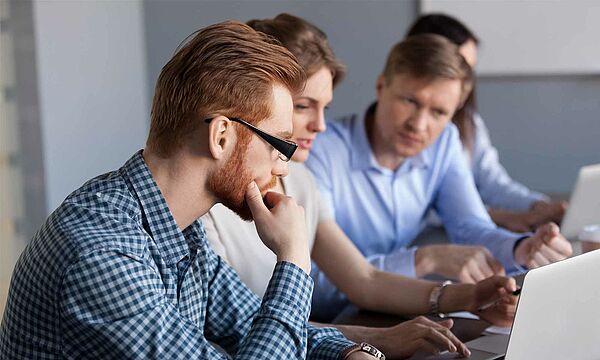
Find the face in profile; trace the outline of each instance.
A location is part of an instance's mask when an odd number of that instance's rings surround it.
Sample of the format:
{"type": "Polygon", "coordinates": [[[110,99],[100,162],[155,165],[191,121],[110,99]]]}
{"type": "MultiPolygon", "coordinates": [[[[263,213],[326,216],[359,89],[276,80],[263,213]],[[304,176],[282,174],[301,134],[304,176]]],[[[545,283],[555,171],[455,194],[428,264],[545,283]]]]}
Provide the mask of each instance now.
{"type": "MultiPolygon", "coordinates": [[[[278,151],[244,126],[236,123],[235,127],[236,133],[242,136],[249,136],[249,140],[246,145],[243,141],[238,141],[234,144],[235,148],[226,163],[211,176],[208,181],[208,187],[221,203],[236,213],[243,219],[248,221],[253,219],[252,214],[245,200],[246,187],[254,180],[264,196],[268,190],[275,185],[277,177],[287,175],[287,163],[280,159],[278,151]]],[[[271,117],[255,125],[265,132],[284,138],[290,139],[292,135],[292,122],[293,106],[291,94],[287,89],[281,86],[273,86],[271,106],[272,112],[271,117]]]]}
{"type": "Polygon", "coordinates": [[[379,149],[385,149],[385,152],[404,158],[416,155],[435,142],[450,120],[459,103],[461,94],[461,84],[460,80],[442,78],[433,80],[417,78],[407,74],[397,74],[388,82],[382,75],[378,80],[377,86],[378,102],[375,123],[375,129],[378,139],[384,144],[380,144],[379,149]]]}
{"type": "Polygon", "coordinates": [[[333,88],[333,80],[331,71],[327,67],[323,67],[307,79],[306,85],[302,93],[294,98],[293,131],[293,135],[292,139],[298,144],[298,148],[292,158],[293,161],[302,162],[306,161],[309,155],[314,140],[318,133],[322,132],[326,129],[325,118],[325,111],[327,107],[332,100],[333,88]]]}

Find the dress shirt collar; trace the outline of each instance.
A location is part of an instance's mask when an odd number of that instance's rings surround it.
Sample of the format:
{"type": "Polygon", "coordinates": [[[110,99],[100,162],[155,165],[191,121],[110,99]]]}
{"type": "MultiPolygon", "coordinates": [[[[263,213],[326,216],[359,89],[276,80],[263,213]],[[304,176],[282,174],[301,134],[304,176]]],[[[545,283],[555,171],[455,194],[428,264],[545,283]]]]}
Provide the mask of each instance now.
{"type": "Polygon", "coordinates": [[[137,196],[141,209],[144,228],[155,241],[167,264],[174,264],[178,262],[200,245],[199,241],[205,238],[205,233],[202,224],[197,220],[184,230],[187,236],[179,229],[159,188],[153,178],[147,166],[140,150],[124,165],[123,170],[124,177],[130,184],[137,196]]]}
{"type": "MultiPolygon", "coordinates": [[[[372,151],[366,132],[366,125],[367,119],[373,118],[377,104],[377,102],[373,102],[366,111],[362,118],[355,114],[351,126],[351,161],[353,169],[359,170],[374,169],[384,172],[392,171],[379,165],[372,151]]],[[[404,169],[423,168],[427,168],[430,163],[430,155],[426,148],[415,156],[407,158],[400,168],[404,169]]]]}

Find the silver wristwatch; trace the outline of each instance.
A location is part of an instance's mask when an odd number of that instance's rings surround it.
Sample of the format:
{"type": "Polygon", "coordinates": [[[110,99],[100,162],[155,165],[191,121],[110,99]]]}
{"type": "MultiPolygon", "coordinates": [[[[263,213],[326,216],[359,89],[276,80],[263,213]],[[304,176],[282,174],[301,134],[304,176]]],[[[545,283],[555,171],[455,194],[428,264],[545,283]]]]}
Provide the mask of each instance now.
{"type": "Polygon", "coordinates": [[[372,345],[367,343],[363,342],[362,343],[354,345],[348,348],[344,351],[342,355],[342,359],[346,359],[352,354],[356,352],[363,352],[367,353],[380,360],[385,360],[385,356],[382,352],[372,345]]]}
{"type": "Polygon", "coordinates": [[[429,314],[443,318],[445,317],[445,314],[439,312],[439,301],[442,294],[446,286],[447,286],[453,283],[450,281],[445,281],[440,285],[433,288],[430,294],[429,301],[429,314]]]}

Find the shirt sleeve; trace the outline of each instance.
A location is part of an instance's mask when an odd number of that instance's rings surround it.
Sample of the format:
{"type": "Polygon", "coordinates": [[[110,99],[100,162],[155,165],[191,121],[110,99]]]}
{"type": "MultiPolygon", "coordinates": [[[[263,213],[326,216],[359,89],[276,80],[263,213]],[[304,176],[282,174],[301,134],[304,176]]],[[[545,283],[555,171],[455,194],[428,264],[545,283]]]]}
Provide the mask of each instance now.
{"type": "Polygon", "coordinates": [[[415,266],[415,256],[417,247],[410,247],[408,248],[401,248],[389,254],[378,254],[367,257],[367,260],[376,268],[382,271],[396,273],[405,276],[414,278],[416,277],[415,266]]]}
{"type": "Polygon", "coordinates": [[[492,222],[478,193],[464,157],[461,154],[461,146],[456,132],[454,132],[449,142],[446,154],[448,166],[440,182],[437,195],[434,200],[434,206],[441,218],[451,242],[472,245],[482,245],[487,247],[491,252],[503,265],[508,273],[523,270],[514,260],[513,250],[517,241],[528,235],[514,233],[498,227],[492,222]]]}
{"type": "MultiPolygon", "coordinates": [[[[173,359],[226,359],[208,341],[213,341],[232,353],[235,359],[278,358],[303,359],[307,351],[307,330],[306,319],[311,287],[311,280],[296,265],[281,263],[275,270],[268,295],[261,306],[257,297],[240,282],[229,266],[215,256],[213,260],[218,262],[207,294],[199,294],[199,301],[207,301],[206,323],[202,326],[181,315],[178,308],[167,296],[159,275],[156,270],[141,259],[115,251],[101,251],[86,255],[68,269],[64,276],[60,293],[61,327],[65,352],[74,358],[89,359],[120,358],[173,359]],[[221,329],[222,325],[231,325],[230,329],[221,329]]],[[[325,346],[337,340],[317,333],[323,338],[318,345],[325,346]]],[[[331,347],[340,351],[344,348],[340,345],[331,347]]],[[[320,349],[311,349],[318,355],[320,349]]]]}
{"type": "Polygon", "coordinates": [[[541,200],[547,201],[550,199],[545,195],[531,190],[522,184],[512,179],[506,170],[500,162],[498,152],[491,142],[488,131],[483,120],[478,114],[474,117],[475,125],[475,135],[471,168],[477,188],[485,205],[494,208],[498,208],[516,210],[527,210],[533,202],[541,200]]]}
{"type": "MultiPolygon", "coordinates": [[[[207,324],[211,324],[207,334],[209,338],[238,356],[244,351],[244,358],[265,358],[265,353],[270,355],[266,358],[304,359],[308,353],[308,359],[337,359],[345,348],[353,344],[338,331],[333,329],[317,328],[308,325],[308,320],[313,287],[313,281],[306,273],[293,263],[287,262],[278,262],[275,266],[272,276],[259,308],[259,298],[240,282],[238,276],[229,265],[219,260],[219,264],[215,269],[215,275],[212,279],[209,299],[217,299],[209,302],[207,314],[207,324]],[[246,345],[247,339],[256,339],[251,347],[246,345]],[[255,349],[272,348],[271,352],[260,352],[255,349]],[[226,301],[225,299],[235,299],[235,304],[226,301]],[[236,343],[240,343],[241,350],[237,350],[236,343]],[[290,332],[294,328],[303,332],[290,332]],[[273,326],[273,321],[282,326],[273,326]],[[244,333],[248,333],[245,338],[241,339],[244,333]],[[247,329],[240,332],[234,329],[247,329]],[[262,340],[262,343],[256,344],[257,340],[262,340]],[[243,314],[252,314],[245,318],[243,314]]],[[[214,258],[209,250],[208,258],[214,258]]]]}
{"type": "Polygon", "coordinates": [[[131,358],[162,359],[202,358],[225,359],[204,337],[202,329],[188,319],[180,315],[174,304],[168,301],[157,272],[140,260],[124,254],[110,251],[90,253],[70,267],[63,278],[60,301],[64,350],[71,358],[86,359],[131,358]]]}

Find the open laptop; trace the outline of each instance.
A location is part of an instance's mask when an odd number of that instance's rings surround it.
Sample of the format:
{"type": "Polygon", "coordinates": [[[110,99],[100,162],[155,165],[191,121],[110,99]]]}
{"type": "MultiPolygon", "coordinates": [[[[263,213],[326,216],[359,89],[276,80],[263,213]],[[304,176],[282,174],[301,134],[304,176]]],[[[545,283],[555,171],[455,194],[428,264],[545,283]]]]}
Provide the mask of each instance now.
{"type": "MultiPolygon", "coordinates": [[[[471,360],[491,360],[495,359],[516,360],[559,360],[570,359],[585,360],[600,359],[600,249],[529,271],[525,278],[510,336],[504,335],[490,335],[481,337],[466,344],[472,352],[471,360]]],[[[448,353],[428,359],[455,359],[459,357],[455,354],[448,353]]]]}
{"type": "Polygon", "coordinates": [[[575,187],[570,200],[569,206],[561,224],[561,232],[568,240],[577,240],[577,236],[581,229],[587,225],[600,224],[600,164],[596,164],[582,167],[579,172],[575,187]]]}

